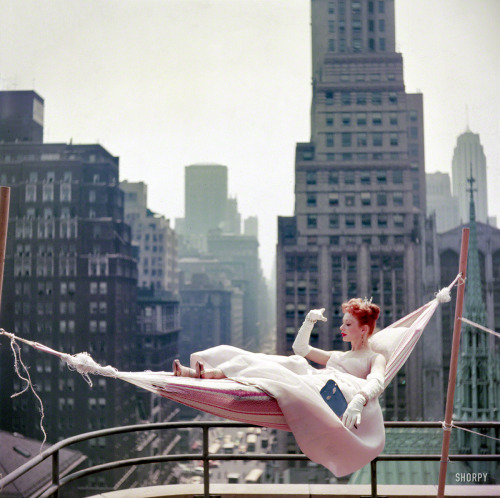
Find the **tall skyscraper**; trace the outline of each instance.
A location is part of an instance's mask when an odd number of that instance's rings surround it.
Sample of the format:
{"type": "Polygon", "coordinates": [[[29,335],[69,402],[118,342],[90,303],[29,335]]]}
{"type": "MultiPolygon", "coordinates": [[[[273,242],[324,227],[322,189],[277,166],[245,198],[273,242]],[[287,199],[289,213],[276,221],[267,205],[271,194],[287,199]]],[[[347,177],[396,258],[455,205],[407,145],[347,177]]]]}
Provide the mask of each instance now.
{"type": "Polygon", "coordinates": [[[469,220],[469,197],[467,193],[467,179],[472,175],[476,180],[476,190],[474,194],[474,200],[476,208],[476,221],[484,223],[488,223],[487,181],[486,158],[480,140],[479,135],[468,130],[458,137],[452,160],[452,179],[453,195],[458,198],[458,204],[460,223],[467,223],[469,220]]]}
{"type": "MultiPolygon", "coordinates": [[[[328,323],[317,325],[312,337],[312,345],[327,350],[343,348],[339,327],[342,319],[341,303],[352,297],[372,297],[382,308],[379,326],[384,327],[422,304],[422,240],[425,211],[425,186],[422,95],[405,93],[402,56],[395,51],[394,1],[312,0],[312,57],[313,87],[310,142],[297,144],[295,166],[295,213],[293,217],[281,217],[278,224],[277,275],[277,347],[279,353],[290,354],[295,334],[309,309],[325,307],[328,323]]],[[[421,350],[417,347],[404,368],[385,392],[383,401],[387,419],[418,418],[422,412],[421,350]]]]}

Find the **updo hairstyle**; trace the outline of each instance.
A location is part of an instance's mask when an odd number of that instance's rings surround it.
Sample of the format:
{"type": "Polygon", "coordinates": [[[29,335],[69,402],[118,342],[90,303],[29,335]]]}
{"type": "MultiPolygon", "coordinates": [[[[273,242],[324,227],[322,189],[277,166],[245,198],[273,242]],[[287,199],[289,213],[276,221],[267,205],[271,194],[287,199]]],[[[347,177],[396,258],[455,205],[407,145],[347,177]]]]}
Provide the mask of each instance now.
{"type": "Polygon", "coordinates": [[[342,310],[344,314],[348,313],[356,318],[361,326],[368,325],[369,329],[368,334],[368,338],[372,335],[375,328],[375,324],[380,314],[380,307],[365,299],[357,298],[353,298],[342,304],[342,310]]]}

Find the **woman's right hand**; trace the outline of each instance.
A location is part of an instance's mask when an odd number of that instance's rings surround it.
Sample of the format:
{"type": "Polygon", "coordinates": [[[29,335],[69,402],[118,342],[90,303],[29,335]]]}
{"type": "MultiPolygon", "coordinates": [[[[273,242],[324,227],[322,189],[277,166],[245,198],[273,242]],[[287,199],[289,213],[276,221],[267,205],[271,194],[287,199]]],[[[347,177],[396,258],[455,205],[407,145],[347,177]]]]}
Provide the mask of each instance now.
{"type": "Polygon", "coordinates": [[[319,320],[319,321],[323,321],[326,322],[327,318],[323,316],[323,314],[325,310],[325,308],[320,308],[322,309],[314,310],[310,310],[306,317],[309,321],[315,322],[319,320]]]}

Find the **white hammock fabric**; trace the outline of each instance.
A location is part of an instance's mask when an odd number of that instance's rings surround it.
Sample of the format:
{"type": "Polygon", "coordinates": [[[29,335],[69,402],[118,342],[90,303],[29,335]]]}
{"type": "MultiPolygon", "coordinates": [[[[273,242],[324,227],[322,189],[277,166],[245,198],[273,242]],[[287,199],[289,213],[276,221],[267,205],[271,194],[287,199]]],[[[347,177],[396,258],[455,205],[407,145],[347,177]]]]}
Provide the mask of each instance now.
{"type": "MultiPolygon", "coordinates": [[[[70,355],[56,351],[41,344],[19,338],[5,331],[0,331],[4,335],[10,337],[11,341],[20,340],[43,352],[55,355],[68,364],[69,369],[77,370],[91,386],[90,373],[119,379],[180,403],[223,418],[282,430],[291,431],[276,400],[257,386],[248,385],[229,379],[196,379],[185,377],[176,377],[170,372],[122,372],[110,366],[104,367],[98,364],[86,353],[70,355]]],[[[433,315],[439,303],[450,301],[450,290],[461,277],[457,277],[451,284],[436,294],[436,298],[388,327],[376,333],[371,340],[371,348],[386,357],[387,362],[385,380],[385,387],[389,384],[410,355],[425,327],[433,315]]]]}

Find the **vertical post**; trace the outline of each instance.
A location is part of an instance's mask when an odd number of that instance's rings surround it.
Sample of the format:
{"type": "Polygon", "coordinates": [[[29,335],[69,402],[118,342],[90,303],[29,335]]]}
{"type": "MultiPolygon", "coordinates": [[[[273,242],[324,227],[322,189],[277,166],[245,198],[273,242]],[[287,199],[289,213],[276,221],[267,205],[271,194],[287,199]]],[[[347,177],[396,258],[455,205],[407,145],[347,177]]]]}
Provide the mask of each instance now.
{"type": "Polygon", "coordinates": [[[57,498],[59,497],[59,451],[55,451],[52,456],[52,484],[56,486],[57,486],[57,488],[52,495],[52,497],[57,498]]]}
{"type": "Polygon", "coordinates": [[[203,444],[202,448],[203,454],[203,462],[204,470],[203,474],[204,480],[204,498],[209,498],[210,494],[209,489],[209,483],[210,479],[209,470],[209,462],[208,458],[209,454],[209,439],[208,435],[209,427],[207,426],[203,426],[203,444]]]}
{"type": "Polygon", "coordinates": [[[461,319],[463,312],[463,307],[465,288],[465,279],[466,275],[469,237],[469,229],[465,227],[462,231],[462,239],[459,266],[459,273],[462,279],[457,288],[455,316],[450,365],[446,405],[440,468],[437,498],[442,498],[444,497],[450,441],[451,437],[451,428],[456,380],[460,341],[461,328],[462,324],[461,319]]]}
{"type": "Polygon", "coordinates": [[[370,464],[371,470],[371,498],[377,498],[377,459],[373,459],[370,464]]]}
{"type": "Polygon", "coordinates": [[[4,268],[6,252],[6,247],[8,227],[9,212],[10,192],[10,187],[5,187],[1,186],[0,189],[0,303],[1,305],[2,290],[3,284],[4,268]]]}

